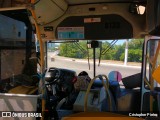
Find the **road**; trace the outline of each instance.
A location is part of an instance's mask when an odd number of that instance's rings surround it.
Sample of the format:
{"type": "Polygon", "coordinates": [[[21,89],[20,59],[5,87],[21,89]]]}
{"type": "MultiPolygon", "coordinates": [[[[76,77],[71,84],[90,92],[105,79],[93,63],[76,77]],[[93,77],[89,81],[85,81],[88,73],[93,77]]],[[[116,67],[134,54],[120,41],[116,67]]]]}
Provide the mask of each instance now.
{"type": "MultiPolygon", "coordinates": [[[[69,58],[57,56],[56,54],[49,52],[48,53],[48,67],[67,68],[65,69],[68,69],[75,70],[77,74],[81,72],[81,71],[85,71],[88,72],[89,75],[92,79],[93,77],[93,63],[94,62],[90,61],[90,71],[89,68],[87,60],[80,60],[69,58]],[[54,59],[54,61],[51,61],[51,57],[55,58],[54,59]]],[[[114,71],[118,71],[122,74],[122,78],[135,74],[141,72],[141,67],[139,66],[128,66],[120,65],[112,63],[113,64],[109,63],[101,63],[101,64],[99,67],[96,63],[96,75],[101,74],[109,75],[108,74],[110,73],[108,72],[114,71]]]]}

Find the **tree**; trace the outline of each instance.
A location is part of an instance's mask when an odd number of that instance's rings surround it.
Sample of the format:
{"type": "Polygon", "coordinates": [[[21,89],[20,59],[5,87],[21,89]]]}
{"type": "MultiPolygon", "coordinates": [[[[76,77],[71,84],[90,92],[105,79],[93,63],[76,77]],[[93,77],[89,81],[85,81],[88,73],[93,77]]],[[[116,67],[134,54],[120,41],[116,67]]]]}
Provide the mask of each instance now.
{"type": "Polygon", "coordinates": [[[121,55],[124,53],[125,49],[124,45],[116,45],[115,48],[114,55],[113,56],[114,60],[120,60],[121,55]]]}
{"type": "Polygon", "coordinates": [[[143,45],[144,39],[132,39],[130,40],[128,45],[129,49],[142,49],[143,45]]]}
{"type": "Polygon", "coordinates": [[[108,41],[104,41],[106,42],[103,42],[102,47],[102,51],[107,51],[102,53],[104,53],[104,56],[103,54],[101,58],[105,60],[113,60],[114,58],[113,57],[115,50],[114,51],[114,46],[112,46],[109,50],[110,45],[108,41]],[[105,50],[109,49],[108,50],[108,51],[105,50]]]}
{"type": "Polygon", "coordinates": [[[128,61],[133,62],[141,62],[142,58],[142,50],[138,49],[130,49],[128,52],[128,61]]]}
{"type": "MultiPolygon", "coordinates": [[[[79,45],[78,47],[75,43],[62,43],[59,48],[60,50],[60,51],[59,55],[67,57],[78,58],[87,58],[88,56],[86,52],[83,51],[87,51],[87,42],[85,41],[80,41],[79,43],[80,47],[84,50],[79,49],[79,45]]],[[[129,41],[128,46],[128,61],[131,62],[141,62],[142,58],[142,53],[143,39],[133,39],[129,41]]],[[[124,44],[116,45],[112,46],[109,51],[108,51],[103,55],[101,57],[102,59],[107,60],[117,60],[124,61],[125,53],[125,42],[124,44]]],[[[106,40],[102,45],[102,51],[104,51],[108,48],[109,44],[106,40]]],[[[96,48],[96,58],[99,58],[100,54],[99,48],[96,48]]],[[[89,49],[90,58],[93,58],[93,49],[89,49]]]]}
{"type": "MultiPolygon", "coordinates": [[[[61,56],[75,58],[84,58],[88,55],[84,53],[85,52],[80,49],[79,50],[79,46],[77,44],[73,43],[61,43],[60,48],[59,46],[60,51],[59,55],[61,56]]],[[[86,52],[87,51],[86,46],[86,42],[79,42],[80,47],[82,47],[82,50],[83,48],[86,52]]]]}

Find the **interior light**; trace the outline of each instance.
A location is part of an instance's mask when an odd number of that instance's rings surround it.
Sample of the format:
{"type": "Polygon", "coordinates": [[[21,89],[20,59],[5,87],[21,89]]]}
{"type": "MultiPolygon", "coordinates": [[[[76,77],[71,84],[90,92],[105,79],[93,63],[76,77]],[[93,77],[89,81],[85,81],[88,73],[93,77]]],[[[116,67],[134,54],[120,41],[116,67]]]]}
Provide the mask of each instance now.
{"type": "Polygon", "coordinates": [[[107,10],[109,8],[107,6],[103,6],[102,8],[103,10],[107,10]]]}
{"type": "Polygon", "coordinates": [[[145,11],[145,7],[140,5],[140,6],[137,7],[137,10],[138,14],[143,15],[145,11]]]}
{"type": "Polygon", "coordinates": [[[145,12],[145,8],[146,10],[145,6],[139,5],[140,4],[131,3],[129,7],[129,12],[135,14],[143,15],[145,12]]]}

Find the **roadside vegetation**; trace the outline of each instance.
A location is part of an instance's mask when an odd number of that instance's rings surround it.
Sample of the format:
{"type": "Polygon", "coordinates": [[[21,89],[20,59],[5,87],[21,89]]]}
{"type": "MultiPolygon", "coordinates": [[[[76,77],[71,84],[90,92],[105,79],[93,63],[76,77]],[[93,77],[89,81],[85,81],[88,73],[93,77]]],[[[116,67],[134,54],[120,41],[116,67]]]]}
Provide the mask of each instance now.
{"type": "MultiPolygon", "coordinates": [[[[93,58],[93,49],[89,49],[87,50],[87,41],[80,41],[79,44],[81,48],[80,50],[79,47],[77,44],[73,43],[61,43],[59,47],[59,55],[61,56],[74,58],[85,59],[88,57],[87,51],[90,51],[89,52],[89,57],[92,58],[93,58]]],[[[143,39],[131,39],[133,40],[129,40],[128,45],[128,61],[131,62],[141,62],[142,60],[142,55],[143,39]]],[[[124,61],[125,55],[125,49],[126,43],[124,42],[123,44],[115,45],[108,51],[103,55],[101,57],[102,60],[109,60],[124,61]]],[[[109,43],[106,41],[104,42],[102,42],[102,51],[103,51],[108,48],[109,43]]],[[[98,59],[100,55],[100,48],[97,48],[96,51],[96,58],[98,59]]]]}

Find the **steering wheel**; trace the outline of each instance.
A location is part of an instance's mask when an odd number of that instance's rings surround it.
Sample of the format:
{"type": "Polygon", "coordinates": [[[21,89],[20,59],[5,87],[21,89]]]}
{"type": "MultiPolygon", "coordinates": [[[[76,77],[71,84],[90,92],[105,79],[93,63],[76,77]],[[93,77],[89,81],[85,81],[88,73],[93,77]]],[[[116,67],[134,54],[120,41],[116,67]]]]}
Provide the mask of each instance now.
{"type": "Polygon", "coordinates": [[[45,80],[51,84],[55,82],[60,79],[61,75],[61,73],[60,69],[53,67],[51,68],[49,68],[46,73],[45,77],[46,79],[45,80]]]}

